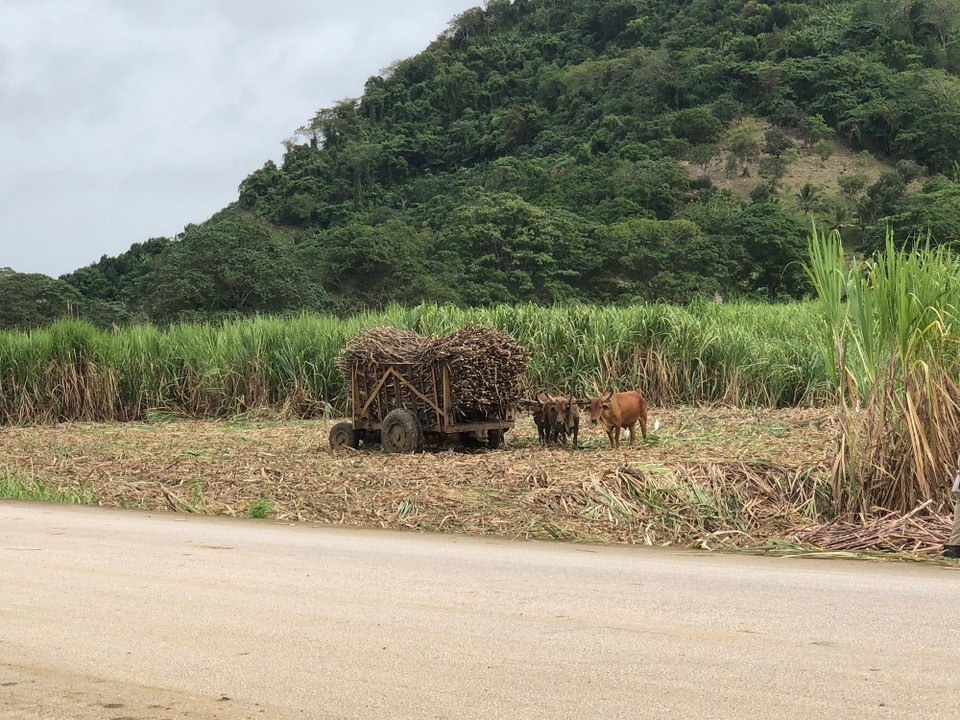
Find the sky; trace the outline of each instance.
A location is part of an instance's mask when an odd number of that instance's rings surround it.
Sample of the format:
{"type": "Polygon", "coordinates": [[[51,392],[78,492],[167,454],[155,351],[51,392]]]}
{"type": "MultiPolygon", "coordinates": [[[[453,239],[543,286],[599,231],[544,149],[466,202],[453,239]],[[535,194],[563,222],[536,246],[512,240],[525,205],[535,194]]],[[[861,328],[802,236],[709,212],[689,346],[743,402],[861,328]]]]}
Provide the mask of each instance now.
{"type": "Polygon", "coordinates": [[[282,160],[283,142],[319,110],[345,98],[362,96],[364,81],[397,60],[417,54],[446,29],[451,19],[480,0],[0,0],[0,267],[58,277],[154,237],[173,237],[188,224],[201,222],[236,199],[239,183],[268,160],[282,160]]]}

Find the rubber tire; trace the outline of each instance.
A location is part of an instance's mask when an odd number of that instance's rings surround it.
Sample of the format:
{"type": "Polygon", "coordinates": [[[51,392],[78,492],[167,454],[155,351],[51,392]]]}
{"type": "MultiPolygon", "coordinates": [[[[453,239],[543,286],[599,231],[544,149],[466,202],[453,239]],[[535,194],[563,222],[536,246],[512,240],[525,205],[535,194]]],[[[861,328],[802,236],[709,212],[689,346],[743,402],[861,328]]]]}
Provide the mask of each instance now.
{"type": "Polygon", "coordinates": [[[381,443],[384,451],[391,453],[404,453],[423,452],[424,442],[422,426],[414,413],[403,408],[397,408],[387,413],[382,422],[381,443]]]}
{"type": "Polygon", "coordinates": [[[335,450],[347,447],[355,449],[359,447],[359,437],[351,422],[347,421],[336,423],[331,429],[329,435],[329,442],[331,449],[335,450]]]}
{"type": "Polygon", "coordinates": [[[487,448],[493,450],[498,449],[502,444],[504,437],[504,430],[492,429],[487,431],[487,448]]]}

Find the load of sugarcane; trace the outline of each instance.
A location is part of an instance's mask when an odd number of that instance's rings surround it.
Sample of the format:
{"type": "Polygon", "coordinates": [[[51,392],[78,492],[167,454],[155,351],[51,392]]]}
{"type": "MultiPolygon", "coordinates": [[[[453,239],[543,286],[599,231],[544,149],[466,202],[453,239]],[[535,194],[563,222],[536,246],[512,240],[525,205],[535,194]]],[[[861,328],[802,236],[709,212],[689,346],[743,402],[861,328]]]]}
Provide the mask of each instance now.
{"type": "Polygon", "coordinates": [[[418,415],[429,416],[428,404],[404,383],[377,384],[391,365],[423,395],[443,404],[442,369],[447,368],[451,393],[452,407],[458,421],[501,418],[522,394],[522,377],[530,358],[529,352],[507,333],[479,325],[469,325],[447,335],[438,337],[426,337],[410,331],[389,327],[377,327],[352,338],[337,359],[338,367],[348,383],[354,370],[359,400],[364,403],[374,391],[383,396],[382,401],[370,405],[372,417],[379,418],[398,404],[414,408],[418,415]]]}

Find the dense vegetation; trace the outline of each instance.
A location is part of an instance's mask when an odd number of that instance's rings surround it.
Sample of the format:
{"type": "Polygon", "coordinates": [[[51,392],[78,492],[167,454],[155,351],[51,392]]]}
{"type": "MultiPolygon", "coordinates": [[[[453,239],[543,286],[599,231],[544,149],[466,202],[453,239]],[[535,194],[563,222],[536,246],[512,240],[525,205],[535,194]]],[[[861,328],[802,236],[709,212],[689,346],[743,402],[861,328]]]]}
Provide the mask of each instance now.
{"type": "Polygon", "coordinates": [[[871,263],[850,263],[836,235],[813,238],[809,268],[832,340],[825,346],[831,355],[828,365],[838,393],[843,431],[834,470],[836,506],[864,516],[882,509],[908,512],[929,501],[935,510],[947,511],[950,482],[957,470],[957,449],[960,444],[960,343],[960,259],[955,253],[923,243],[909,250],[897,249],[890,235],[884,251],[871,263]]]}
{"type": "Polygon", "coordinates": [[[261,317],[214,323],[178,323],[162,328],[152,325],[131,325],[112,332],[97,329],[82,321],[61,321],[41,330],[0,332],[0,424],[70,420],[139,420],[160,415],[211,417],[250,412],[306,417],[347,410],[348,389],[334,362],[348,338],[367,328],[386,324],[428,335],[443,335],[475,322],[507,331],[532,351],[532,360],[523,381],[530,398],[538,387],[592,394],[609,384],[642,388],[654,404],[721,402],[742,406],[783,406],[816,402],[831,395],[828,355],[810,348],[826,346],[825,329],[815,304],[701,303],[684,309],[661,304],[618,308],[578,305],[544,308],[531,305],[468,309],[425,304],[411,311],[398,306],[345,319],[313,314],[284,319],[261,317]]]}
{"type": "Polygon", "coordinates": [[[313,314],[284,319],[258,317],[211,324],[134,325],[108,332],[81,321],[60,321],[43,330],[0,332],[0,423],[148,419],[155,415],[230,416],[250,412],[306,417],[347,410],[346,386],[334,362],[348,337],[374,325],[389,325],[437,336],[472,323],[503,329],[533,352],[523,389],[531,397],[538,388],[592,395],[609,386],[641,388],[655,406],[720,402],[742,406],[840,403],[840,440],[833,468],[836,507],[863,516],[894,510],[907,512],[921,505],[934,512],[944,510],[960,437],[960,343],[960,262],[952,251],[923,244],[908,250],[898,249],[890,232],[883,252],[867,263],[849,261],[836,233],[814,235],[805,267],[819,296],[815,302],[781,304],[696,302],[684,308],[663,304],[595,307],[572,303],[565,306],[506,305],[471,309],[423,304],[411,310],[393,304],[386,312],[361,314],[346,320],[313,314]]]}
{"type": "MultiPolygon", "coordinates": [[[[960,238],[960,77],[960,0],[763,0],[494,0],[462,14],[425,50],[368,79],[361,96],[321,109],[288,141],[282,163],[269,162],[242,181],[236,202],[175,238],[156,238],[63,277],[51,297],[0,320],[7,326],[37,326],[70,308],[101,327],[134,319],[158,322],[312,310],[342,314],[395,302],[410,306],[428,302],[473,306],[577,300],[595,303],[687,302],[698,296],[797,298],[810,290],[801,268],[810,221],[842,233],[846,246],[866,254],[881,247],[890,222],[901,245],[925,230],[937,244],[960,238]],[[831,177],[788,187],[785,174],[803,161],[823,164],[843,151],[856,158],[831,177]],[[887,171],[872,175],[865,171],[867,155],[882,160],[887,171]],[[749,197],[728,187],[750,174],[749,197]]],[[[0,300],[46,280],[0,273],[0,300]]]]}

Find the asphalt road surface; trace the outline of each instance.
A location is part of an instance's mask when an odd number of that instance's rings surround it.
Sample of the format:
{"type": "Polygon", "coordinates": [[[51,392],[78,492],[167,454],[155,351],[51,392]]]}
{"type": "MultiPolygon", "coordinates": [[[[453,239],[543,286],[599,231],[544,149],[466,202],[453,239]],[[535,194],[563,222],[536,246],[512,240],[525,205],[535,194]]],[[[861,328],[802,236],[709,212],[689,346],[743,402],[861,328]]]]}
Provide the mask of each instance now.
{"type": "Polygon", "coordinates": [[[771,558],[660,549],[538,543],[283,524],[261,521],[0,501],[0,718],[144,719],[151,718],[573,718],[950,718],[960,718],[960,571],[932,564],[771,558]]]}

